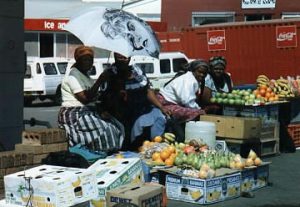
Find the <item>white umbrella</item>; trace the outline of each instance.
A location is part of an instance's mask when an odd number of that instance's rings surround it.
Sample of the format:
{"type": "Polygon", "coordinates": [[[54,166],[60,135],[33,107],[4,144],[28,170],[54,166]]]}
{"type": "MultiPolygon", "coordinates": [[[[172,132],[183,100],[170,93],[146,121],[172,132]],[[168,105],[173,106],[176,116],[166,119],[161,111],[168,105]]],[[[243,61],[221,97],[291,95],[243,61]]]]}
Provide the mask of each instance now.
{"type": "Polygon", "coordinates": [[[92,46],[116,52],[128,57],[136,55],[150,56],[158,58],[160,47],[159,41],[151,28],[146,22],[132,14],[119,9],[114,9],[103,7],[97,7],[84,12],[71,19],[66,25],[64,29],[72,33],[76,36],[87,46],[92,46]]]}

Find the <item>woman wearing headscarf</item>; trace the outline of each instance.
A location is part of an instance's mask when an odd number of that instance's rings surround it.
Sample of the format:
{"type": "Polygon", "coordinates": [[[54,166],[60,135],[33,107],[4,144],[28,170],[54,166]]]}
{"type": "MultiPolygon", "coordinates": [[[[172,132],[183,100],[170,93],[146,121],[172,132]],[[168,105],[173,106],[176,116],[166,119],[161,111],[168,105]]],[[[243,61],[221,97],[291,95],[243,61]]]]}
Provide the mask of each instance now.
{"type": "Polygon", "coordinates": [[[122,124],[109,114],[107,112],[97,113],[95,105],[98,95],[99,86],[109,79],[109,73],[103,72],[95,82],[89,77],[88,72],[92,67],[93,65],[94,52],[90,47],[80,46],[75,50],[74,57],[76,62],[71,68],[69,73],[66,73],[61,85],[62,99],[63,99],[62,106],[59,112],[58,120],[59,126],[65,128],[69,141],[69,146],[72,147],[79,144],[93,151],[109,151],[119,149],[123,143],[124,137],[124,129],[122,124]]]}
{"type": "Polygon", "coordinates": [[[209,65],[210,67],[209,72],[205,79],[205,86],[201,100],[202,106],[206,106],[206,107],[209,111],[209,113],[217,114],[221,114],[221,109],[218,105],[212,104],[210,103],[210,99],[215,96],[217,92],[223,93],[227,93],[231,92],[233,87],[233,83],[229,73],[226,72],[226,68],[227,64],[226,59],[222,56],[214,56],[216,57],[211,57],[209,61],[209,65]]]}
{"type": "Polygon", "coordinates": [[[142,70],[136,65],[129,65],[130,57],[126,57],[118,53],[114,53],[115,62],[109,70],[112,75],[112,77],[108,84],[108,87],[105,93],[104,97],[108,97],[105,106],[111,110],[113,110],[112,113],[119,117],[119,120],[125,125],[126,136],[123,149],[127,150],[136,150],[142,143],[146,139],[152,139],[163,134],[165,129],[166,119],[164,114],[168,113],[158,100],[150,86],[150,81],[142,70]],[[113,108],[111,102],[118,105],[113,108]]]}
{"type": "Polygon", "coordinates": [[[159,90],[158,98],[162,105],[171,112],[172,117],[179,123],[183,123],[187,121],[193,120],[206,113],[198,104],[196,101],[198,96],[201,94],[201,90],[204,86],[204,81],[206,76],[208,72],[209,67],[207,62],[203,60],[195,60],[187,64],[187,72],[177,77],[176,76],[163,87],[159,90]]]}

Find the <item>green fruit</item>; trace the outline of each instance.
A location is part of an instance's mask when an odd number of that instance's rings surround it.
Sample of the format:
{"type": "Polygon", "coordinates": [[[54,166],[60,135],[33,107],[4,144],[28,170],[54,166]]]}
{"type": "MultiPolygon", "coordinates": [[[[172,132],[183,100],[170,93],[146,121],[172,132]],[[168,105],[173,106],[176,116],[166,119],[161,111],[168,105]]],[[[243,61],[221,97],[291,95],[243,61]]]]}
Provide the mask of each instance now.
{"type": "Polygon", "coordinates": [[[228,104],[229,103],[229,99],[225,98],[226,99],[223,99],[222,103],[224,104],[228,104]]]}
{"type": "Polygon", "coordinates": [[[230,99],[234,98],[234,94],[230,93],[228,95],[227,93],[227,98],[230,99]]]}
{"type": "Polygon", "coordinates": [[[235,100],[233,99],[229,99],[228,103],[231,105],[234,105],[235,104],[235,100]]]}
{"type": "Polygon", "coordinates": [[[222,104],[223,103],[223,99],[221,98],[217,98],[217,103],[222,104]]]}
{"type": "Polygon", "coordinates": [[[217,101],[217,99],[213,97],[210,99],[211,104],[212,103],[216,103],[217,101]]]}

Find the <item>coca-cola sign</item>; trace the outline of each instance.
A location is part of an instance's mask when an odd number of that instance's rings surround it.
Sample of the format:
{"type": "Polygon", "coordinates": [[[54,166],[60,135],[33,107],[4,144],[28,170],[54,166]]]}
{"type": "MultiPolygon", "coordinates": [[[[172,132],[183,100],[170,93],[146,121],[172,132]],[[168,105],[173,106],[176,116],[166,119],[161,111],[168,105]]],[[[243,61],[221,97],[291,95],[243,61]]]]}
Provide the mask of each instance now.
{"type": "Polygon", "coordinates": [[[226,50],[226,43],[225,34],[225,30],[209,30],[211,31],[207,31],[207,37],[208,51],[226,50]]]}
{"type": "Polygon", "coordinates": [[[276,36],[277,48],[298,47],[297,46],[297,33],[296,26],[294,25],[290,26],[277,26],[276,29],[276,36]]]}

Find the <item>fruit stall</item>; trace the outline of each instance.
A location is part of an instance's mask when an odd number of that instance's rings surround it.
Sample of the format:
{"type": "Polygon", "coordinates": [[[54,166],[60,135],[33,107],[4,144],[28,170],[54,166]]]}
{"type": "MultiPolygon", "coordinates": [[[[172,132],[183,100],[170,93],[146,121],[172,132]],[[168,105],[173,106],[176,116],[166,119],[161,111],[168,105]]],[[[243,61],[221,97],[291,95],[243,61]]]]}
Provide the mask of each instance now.
{"type": "Polygon", "coordinates": [[[216,203],[249,195],[255,190],[268,186],[271,163],[264,160],[264,156],[279,155],[283,118],[286,130],[296,147],[300,146],[300,124],[294,122],[293,117],[299,113],[300,78],[281,77],[277,81],[260,74],[257,78],[256,89],[236,89],[229,93],[218,93],[210,101],[223,107],[223,115],[202,115],[199,121],[193,121],[186,123],[185,134],[185,142],[179,142],[175,134],[168,132],[156,137],[152,140],[145,140],[139,148],[139,152],[120,152],[94,162],[87,168],[66,167],[43,164],[43,159],[47,157],[49,153],[67,149],[66,138],[61,130],[44,130],[37,132],[23,132],[22,144],[16,144],[15,151],[0,153],[0,166],[3,177],[5,199],[0,201],[0,206],[7,207],[33,206],[38,207],[46,206],[53,207],[75,206],[86,207],[114,206],[120,203],[130,203],[136,206],[167,206],[167,199],[203,205],[216,203]]]}

